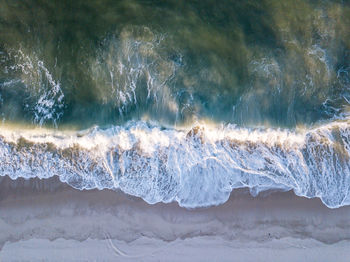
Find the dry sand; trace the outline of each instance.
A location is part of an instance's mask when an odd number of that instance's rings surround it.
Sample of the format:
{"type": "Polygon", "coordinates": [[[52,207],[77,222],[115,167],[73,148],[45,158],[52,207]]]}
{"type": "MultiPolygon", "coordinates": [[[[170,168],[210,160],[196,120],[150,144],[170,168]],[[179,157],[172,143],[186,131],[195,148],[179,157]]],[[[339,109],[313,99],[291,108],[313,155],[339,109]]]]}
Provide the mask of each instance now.
{"type": "Polygon", "coordinates": [[[229,201],[223,205],[205,209],[187,210],[179,207],[174,203],[149,205],[142,200],[122,193],[107,190],[77,191],[61,183],[57,179],[41,180],[35,179],[27,181],[21,180],[13,181],[3,177],[0,184],[0,261],[255,261],[350,261],[350,207],[335,209],[328,209],[317,199],[308,199],[297,197],[291,192],[271,194],[254,198],[242,190],[233,193],[229,201]]]}

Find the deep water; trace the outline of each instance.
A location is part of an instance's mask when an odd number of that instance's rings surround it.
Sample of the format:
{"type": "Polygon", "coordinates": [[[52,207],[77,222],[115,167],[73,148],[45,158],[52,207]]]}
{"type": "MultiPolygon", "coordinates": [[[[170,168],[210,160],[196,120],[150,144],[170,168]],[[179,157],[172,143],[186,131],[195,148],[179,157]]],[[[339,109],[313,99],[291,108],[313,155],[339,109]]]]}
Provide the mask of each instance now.
{"type": "Polygon", "coordinates": [[[1,117],[6,122],[23,122],[49,126],[76,125],[82,128],[96,124],[101,125],[120,124],[128,120],[151,119],[167,125],[181,124],[203,119],[247,126],[267,125],[271,126],[292,127],[301,124],[308,124],[346,114],[349,98],[350,4],[346,1],[269,0],[243,1],[132,1],[128,0],[110,1],[78,1],[0,0],[0,71],[1,117]]]}

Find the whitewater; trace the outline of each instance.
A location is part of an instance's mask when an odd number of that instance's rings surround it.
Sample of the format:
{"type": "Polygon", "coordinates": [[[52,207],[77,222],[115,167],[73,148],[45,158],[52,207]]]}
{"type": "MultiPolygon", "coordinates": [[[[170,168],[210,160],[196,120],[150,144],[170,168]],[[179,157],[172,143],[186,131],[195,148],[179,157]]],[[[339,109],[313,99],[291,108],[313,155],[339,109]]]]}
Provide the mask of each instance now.
{"type": "Polygon", "coordinates": [[[349,191],[350,187],[349,156],[350,126],[348,120],[338,120],[308,129],[302,128],[292,130],[259,128],[251,129],[228,125],[199,124],[193,127],[167,128],[140,121],[132,121],[123,126],[118,126],[102,129],[97,126],[83,131],[62,131],[39,128],[35,129],[2,128],[0,133],[0,174],[15,179],[22,177],[27,179],[37,177],[43,179],[58,176],[61,181],[79,190],[101,189],[119,189],[128,194],[140,197],[150,204],[176,201],[179,205],[187,208],[204,207],[221,204],[228,200],[232,190],[239,188],[248,188],[255,197],[259,192],[269,190],[294,191],[296,195],[311,198],[318,196],[327,207],[334,208],[350,204],[349,191]]]}
{"type": "Polygon", "coordinates": [[[103,4],[99,1],[78,1],[56,4],[33,0],[27,5],[11,1],[1,2],[0,20],[0,177],[45,179],[56,176],[63,182],[79,190],[103,189],[120,190],[130,195],[137,196],[152,204],[160,202],[168,203],[176,201],[181,207],[192,208],[219,205],[227,201],[232,191],[239,188],[247,188],[254,197],[264,191],[293,191],[296,195],[309,198],[320,198],[327,207],[336,208],[350,204],[350,106],[350,26],[349,5],[346,1],[260,1],[238,2],[187,1],[183,4],[177,1],[158,2],[120,0],[103,4]],[[76,11],[83,12],[77,17],[76,11]]]}

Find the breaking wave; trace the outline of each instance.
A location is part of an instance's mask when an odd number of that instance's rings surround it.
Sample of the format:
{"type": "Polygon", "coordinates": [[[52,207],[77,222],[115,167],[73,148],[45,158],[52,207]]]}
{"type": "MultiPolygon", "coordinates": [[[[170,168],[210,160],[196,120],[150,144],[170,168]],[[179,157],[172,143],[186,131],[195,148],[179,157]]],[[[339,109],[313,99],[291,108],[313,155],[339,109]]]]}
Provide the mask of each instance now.
{"type": "Polygon", "coordinates": [[[248,188],[253,196],[264,190],[293,190],[298,196],[319,197],[330,209],[350,204],[349,190],[350,70],[350,5],[345,1],[298,1],[299,8],[295,8],[295,1],[224,1],[217,3],[210,1],[160,1],[66,1],[43,5],[43,1],[31,0],[30,4],[20,5],[14,1],[1,1],[0,19],[0,177],[21,178],[48,178],[54,176],[77,189],[117,189],[142,198],[149,203],[178,201],[179,205],[190,208],[222,204],[227,200],[231,191],[237,188],[248,188]]]}
{"type": "Polygon", "coordinates": [[[252,196],[266,190],[294,190],[296,195],[311,198],[318,196],[327,207],[334,208],[350,204],[350,163],[349,159],[350,149],[350,126],[348,121],[340,120],[309,129],[296,129],[292,131],[276,129],[250,129],[229,125],[223,126],[199,125],[189,128],[166,128],[143,122],[130,122],[123,126],[116,126],[105,129],[96,127],[83,131],[63,131],[39,129],[35,130],[1,129],[0,148],[0,176],[8,176],[12,179],[37,177],[44,178],[58,176],[60,180],[77,189],[119,189],[128,194],[140,197],[149,203],[178,201],[179,205],[187,208],[204,207],[224,203],[229,197],[231,191],[238,188],[249,188],[252,196]]]}

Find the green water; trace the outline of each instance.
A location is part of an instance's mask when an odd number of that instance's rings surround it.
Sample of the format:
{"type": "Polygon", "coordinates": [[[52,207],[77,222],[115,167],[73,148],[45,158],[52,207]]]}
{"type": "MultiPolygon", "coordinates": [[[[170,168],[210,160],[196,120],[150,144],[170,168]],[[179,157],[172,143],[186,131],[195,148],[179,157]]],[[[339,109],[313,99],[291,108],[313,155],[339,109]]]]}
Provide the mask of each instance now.
{"type": "Polygon", "coordinates": [[[22,123],[52,126],[74,125],[83,128],[93,125],[118,125],[132,119],[152,120],[168,125],[192,123],[204,119],[247,126],[265,125],[270,126],[293,127],[300,124],[311,124],[317,121],[346,116],[350,99],[350,1],[275,0],[223,1],[202,1],[101,0],[96,1],[0,0],[0,120],[6,123],[22,123]]]}

